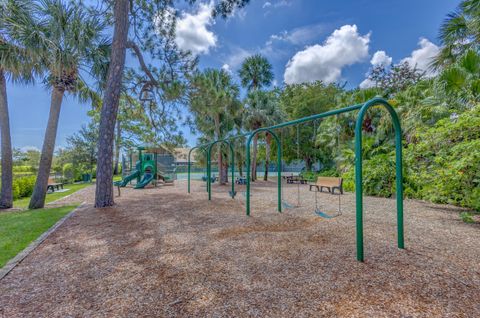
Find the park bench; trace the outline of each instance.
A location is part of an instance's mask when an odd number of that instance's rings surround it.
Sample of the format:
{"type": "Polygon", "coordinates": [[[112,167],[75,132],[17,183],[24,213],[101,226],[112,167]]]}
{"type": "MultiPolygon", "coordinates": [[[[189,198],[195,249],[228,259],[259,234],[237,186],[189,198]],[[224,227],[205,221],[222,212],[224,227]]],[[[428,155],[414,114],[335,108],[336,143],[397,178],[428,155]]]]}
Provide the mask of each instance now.
{"type": "Polygon", "coordinates": [[[50,192],[55,192],[55,188],[57,190],[59,190],[60,188],[63,189],[63,183],[54,182],[56,181],[50,177],[48,180],[47,189],[47,193],[50,189],[52,191],[50,192]]]}
{"type": "Polygon", "coordinates": [[[311,192],[314,187],[316,191],[323,192],[323,188],[327,188],[330,193],[334,194],[336,188],[342,195],[343,193],[343,179],[338,177],[328,177],[318,176],[315,184],[310,184],[310,190],[311,192]]]}

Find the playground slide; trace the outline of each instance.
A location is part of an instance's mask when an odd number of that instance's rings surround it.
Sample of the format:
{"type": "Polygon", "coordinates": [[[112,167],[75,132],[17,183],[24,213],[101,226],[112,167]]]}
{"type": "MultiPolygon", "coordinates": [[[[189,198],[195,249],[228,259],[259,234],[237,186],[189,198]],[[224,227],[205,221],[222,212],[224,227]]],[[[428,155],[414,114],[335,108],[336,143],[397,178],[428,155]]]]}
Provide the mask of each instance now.
{"type": "Polygon", "coordinates": [[[158,171],[157,173],[159,177],[160,180],[162,180],[166,183],[172,183],[175,181],[170,177],[165,174],[167,173],[161,172],[163,171],[158,171]]]}
{"type": "Polygon", "coordinates": [[[136,184],[135,189],[141,189],[145,187],[147,185],[154,179],[154,175],[150,173],[145,173],[143,177],[140,182],[136,184]]]}
{"type": "Polygon", "coordinates": [[[117,186],[124,187],[131,181],[137,178],[140,174],[141,173],[137,170],[135,170],[129,175],[128,175],[121,180],[114,183],[117,186]]]}

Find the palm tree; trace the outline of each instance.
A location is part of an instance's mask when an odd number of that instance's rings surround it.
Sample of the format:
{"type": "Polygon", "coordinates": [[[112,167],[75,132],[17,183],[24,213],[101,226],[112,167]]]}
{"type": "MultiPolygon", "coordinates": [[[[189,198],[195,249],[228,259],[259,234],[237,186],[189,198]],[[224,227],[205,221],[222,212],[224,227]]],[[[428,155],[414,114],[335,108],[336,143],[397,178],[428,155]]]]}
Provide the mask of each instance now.
{"type": "Polygon", "coordinates": [[[255,90],[260,89],[263,87],[271,85],[274,75],[272,70],[272,66],[268,60],[263,55],[257,54],[246,58],[242,64],[238,74],[241,80],[241,85],[249,90],[255,90]]]}
{"type": "Polygon", "coordinates": [[[457,59],[457,62],[445,68],[439,76],[438,79],[441,89],[440,90],[446,101],[447,99],[450,108],[464,110],[472,107],[480,102],[480,54],[476,51],[471,49],[457,59]]]}
{"type": "MultiPolygon", "coordinates": [[[[245,101],[244,119],[244,123],[248,129],[255,130],[261,127],[270,126],[282,121],[285,117],[279,106],[278,92],[274,91],[266,92],[257,90],[249,93],[245,101]]],[[[252,157],[255,164],[252,163],[252,172],[251,177],[252,181],[256,180],[256,161],[257,155],[258,135],[255,135],[253,141],[253,152],[252,157]]],[[[266,136],[266,155],[264,180],[266,181],[268,177],[268,168],[270,155],[271,135],[267,133],[266,136]]]]}
{"type": "MultiPolygon", "coordinates": [[[[249,91],[255,91],[263,87],[271,85],[274,77],[271,65],[267,58],[259,54],[257,54],[246,58],[242,64],[238,74],[241,80],[241,85],[249,91]]],[[[258,135],[255,135],[253,142],[252,167],[252,181],[256,181],[256,176],[258,135]]],[[[249,127],[252,129],[257,129],[261,127],[263,120],[259,118],[257,119],[252,117],[256,112],[253,106],[252,111],[248,116],[249,118],[249,127]]]]}
{"type": "Polygon", "coordinates": [[[471,49],[478,50],[480,45],[480,1],[476,0],[463,0],[459,5],[457,10],[448,14],[441,27],[439,37],[443,47],[431,65],[435,68],[439,68],[454,63],[459,56],[461,56],[471,49]]]}
{"type": "Polygon", "coordinates": [[[23,23],[27,26],[31,25],[31,1],[14,1],[10,0],[0,3],[0,41],[0,124],[1,146],[1,178],[0,209],[9,208],[13,207],[13,195],[12,186],[13,180],[12,161],[12,152],[7,91],[6,83],[8,77],[15,82],[30,82],[33,78],[34,72],[39,71],[36,67],[35,58],[30,50],[19,46],[9,35],[8,30],[9,21],[14,17],[17,23],[23,23]]]}
{"type": "MultiPolygon", "coordinates": [[[[193,80],[193,90],[190,105],[191,109],[196,115],[198,128],[208,133],[213,127],[213,134],[214,140],[222,139],[233,127],[233,119],[236,113],[239,109],[239,104],[238,100],[239,88],[234,84],[230,75],[224,70],[207,69],[202,73],[197,74],[193,80]]],[[[228,167],[222,160],[222,151],[217,151],[217,158],[219,170],[219,179],[222,184],[228,181],[228,175],[225,168],[228,167]]]]}
{"type": "Polygon", "coordinates": [[[98,67],[86,68],[94,63],[104,63],[107,56],[108,46],[102,35],[105,26],[100,19],[90,16],[85,8],[72,2],[66,3],[60,0],[43,0],[34,6],[35,25],[27,27],[12,20],[9,27],[13,38],[26,47],[33,48],[38,55],[42,65],[48,74],[45,81],[52,89],[50,112],[44,140],[37,178],[29,206],[30,209],[40,208],[44,206],[46,192],[52,161],[60,112],[62,101],[65,93],[75,94],[81,99],[91,94],[85,93],[88,89],[79,72],[83,71],[97,77],[100,74],[92,74],[92,70],[103,69],[98,67]]]}

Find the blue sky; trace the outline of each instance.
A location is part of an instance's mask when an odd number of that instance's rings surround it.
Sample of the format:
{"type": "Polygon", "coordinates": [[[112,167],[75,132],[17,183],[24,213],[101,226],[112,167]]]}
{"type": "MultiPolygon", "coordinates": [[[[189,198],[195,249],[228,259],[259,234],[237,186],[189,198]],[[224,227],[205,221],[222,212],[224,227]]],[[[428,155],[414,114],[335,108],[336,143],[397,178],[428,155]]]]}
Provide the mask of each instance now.
{"type": "MultiPolygon", "coordinates": [[[[177,29],[177,42],[182,48],[194,50],[200,57],[200,67],[226,68],[236,77],[236,71],[244,57],[257,53],[263,53],[274,66],[276,84],[295,83],[322,79],[327,82],[347,82],[347,87],[368,86],[365,74],[373,64],[406,61],[420,68],[425,66],[432,54],[436,53],[438,29],[447,13],[455,9],[459,1],[443,0],[385,0],[381,1],[357,0],[339,0],[335,1],[319,0],[253,0],[246,8],[236,11],[233,17],[225,21],[221,19],[214,20],[209,17],[211,2],[201,1],[194,7],[186,7],[184,11],[180,11],[177,29]]],[[[8,85],[8,89],[13,145],[20,148],[31,147],[41,148],[49,111],[50,93],[40,82],[35,86],[8,85]]],[[[57,138],[57,146],[64,146],[68,136],[75,132],[88,121],[87,113],[89,105],[81,104],[70,97],[66,97],[63,104],[57,138]]],[[[184,132],[190,144],[195,144],[195,138],[185,127],[184,132]]]]}

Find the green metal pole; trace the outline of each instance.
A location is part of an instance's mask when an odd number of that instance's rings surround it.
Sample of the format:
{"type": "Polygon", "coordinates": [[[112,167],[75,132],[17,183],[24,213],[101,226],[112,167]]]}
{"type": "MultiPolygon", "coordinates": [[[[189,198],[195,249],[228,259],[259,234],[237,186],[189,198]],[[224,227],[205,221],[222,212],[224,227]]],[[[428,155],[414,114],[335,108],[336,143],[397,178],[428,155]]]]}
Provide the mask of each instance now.
{"type": "Polygon", "coordinates": [[[191,175],[191,155],[192,151],[197,147],[192,147],[194,148],[191,148],[188,154],[188,160],[187,165],[188,163],[187,172],[187,185],[188,193],[190,193],[190,189],[191,175]]]}
{"type": "Polygon", "coordinates": [[[232,191],[231,195],[232,199],[234,198],[235,194],[235,179],[234,181],[235,173],[235,162],[234,153],[234,149],[231,143],[227,141],[224,141],[229,145],[230,149],[231,165],[231,191],[232,191]]]}
{"type": "Polygon", "coordinates": [[[402,154],[402,134],[400,126],[400,122],[398,120],[398,128],[399,129],[395,128],[396,140],[396,191],[397,215],[397,232],[398,248],[403,249],[405,248],[404,239],[404,229],[403,206],[403,179],[402,154]]]}
{"type": "Polygon", "coordinates": [[[277,197],[278,211],[282,213],[282,197],[281,193],[282,193],[281,189],[282,185],[281,178],[282,178],[281,174],[282,168],[281,170],[282,160],[282,145],[280,140],[276,134],[274,134],[277,146],[277,197]]]}
{"type": "Polygon", "coordinates": [[[250,166],[251,162],[250,157],[250,146],[253,135],[254,136],[255,132],[254,132],[248,137],[246,145],[246,215],[250,217],[250,166]]]}
{"type": "Polygon", "coordinates": [[[402,153],[402,134],[401,125],[397,114],[394,109],[386,100],[380,98],[376,98],[367,102],[361,109],[358,115],[355,130],[355,170],[356,204],[356,220],[357,242],[357,258],[360,262],[364,260],[363,229],[363,202],[362,147],[362,127],[364,115],[369,108],[376,105],[381,105],[385,107],[391,116],[395,131],[396,171],[397,226],[397,233],[398,247],[404,249],[403,191],[403,176],[402,153]]]}
{"type": "Polygon", "coordinates": [[[363,115],[362,110],[357,118],[355,130],[355,172],[356,214],[356,240],[357,256],[357,260],[363,262],[364,260],[363,228],[363,201],[362,168],[362,131],[363,115]]]}
{"type": "Polygon", "coordinates": [[[210,146],[207,151],[207,186],[208,196],[208,200],[211,200],[211,162],[210,158],[211,154],[211,146],[210,146]]]}
{"type": "MultiPolygon", "coordinates": [[[[247,164],[246,171],[246,215],[249,216],[251,211],[250,210],[250,161],[251,163],[250,156],[250,145],[252,140],[255,135],[259,133],[264,131],[269,133],[273,136],[276,141],[277,145],[277,166],[280,167],[281,163],[282,151],[281,146],[281,142],[276,133],[274,133],[271,129],[267,128],[259,128],[251,133],[251,134],[247,140],[246,149],[246,166],[247,164]]],[[[281,169],[277,169],[277,206],[278,212],[282,212],[281,195],[281,169]]]]}

